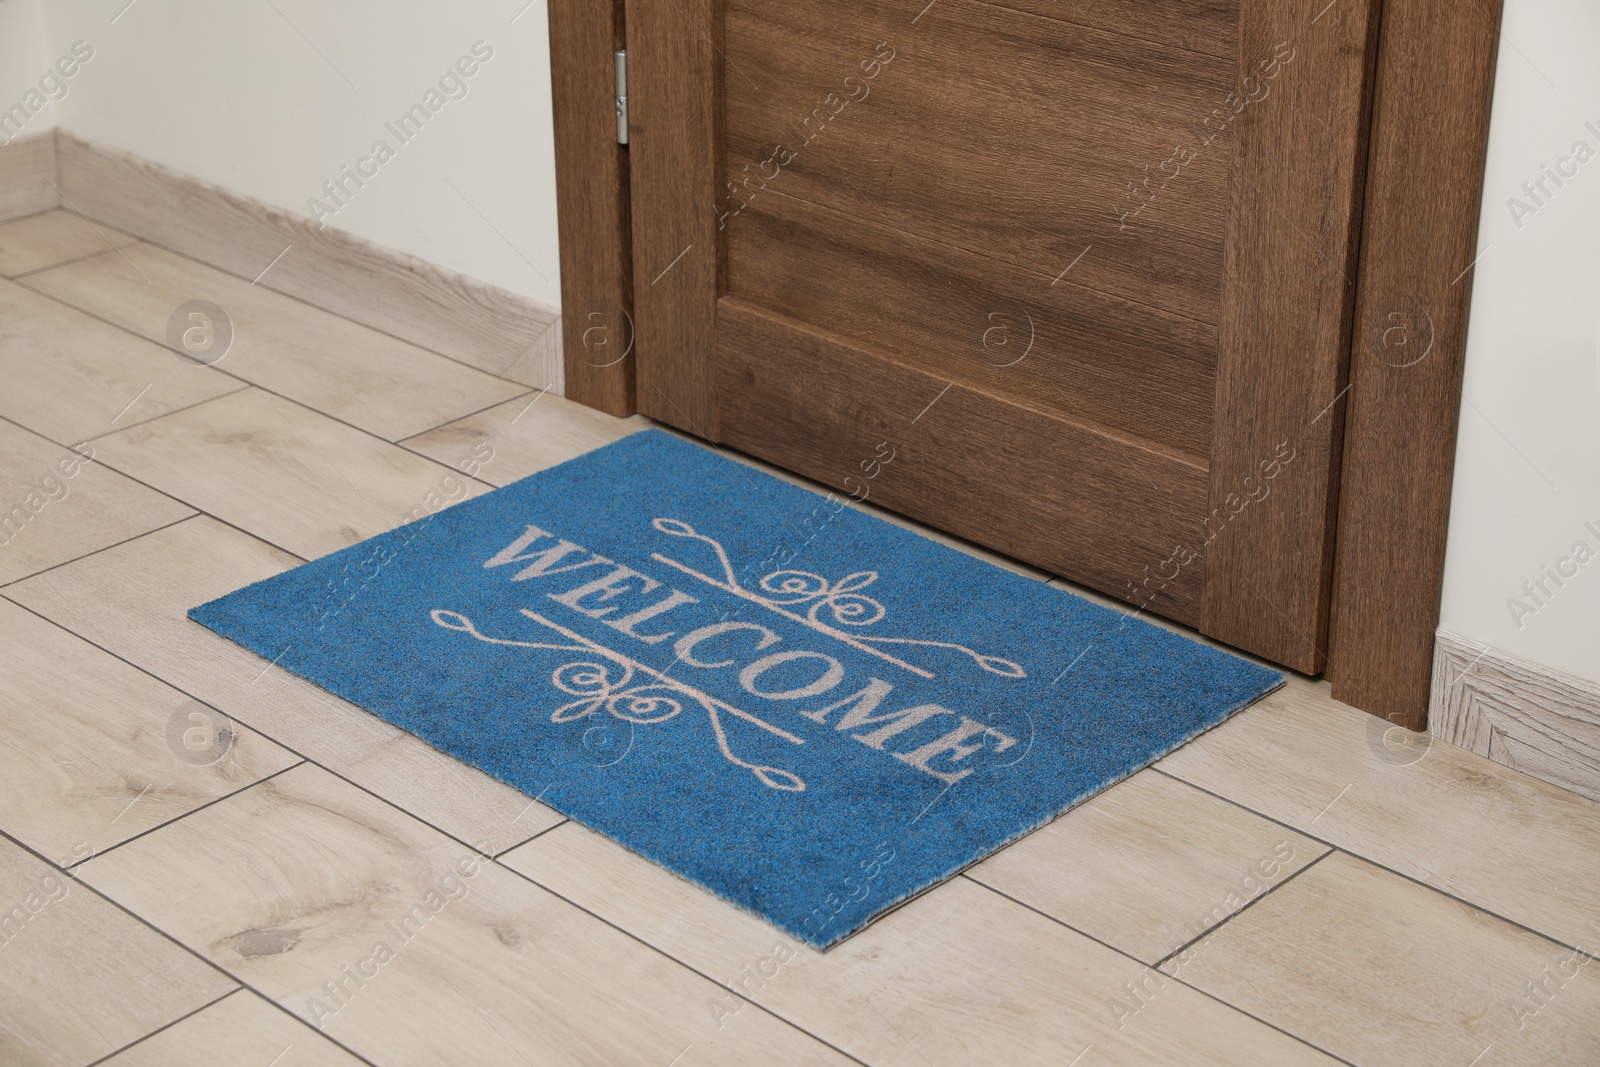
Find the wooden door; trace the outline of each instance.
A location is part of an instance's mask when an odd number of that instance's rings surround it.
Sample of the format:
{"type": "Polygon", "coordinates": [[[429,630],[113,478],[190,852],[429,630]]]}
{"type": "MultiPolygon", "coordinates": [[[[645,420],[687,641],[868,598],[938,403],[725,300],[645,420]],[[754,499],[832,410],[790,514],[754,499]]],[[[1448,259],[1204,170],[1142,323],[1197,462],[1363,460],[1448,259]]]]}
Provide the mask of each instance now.
{"type": "Polygon", "coordinates": [[[1129,601],[1311,674],[1323,665],[1374,21],[1366,0],[626,0],[635,400],[643,413],[1129,601]]]}

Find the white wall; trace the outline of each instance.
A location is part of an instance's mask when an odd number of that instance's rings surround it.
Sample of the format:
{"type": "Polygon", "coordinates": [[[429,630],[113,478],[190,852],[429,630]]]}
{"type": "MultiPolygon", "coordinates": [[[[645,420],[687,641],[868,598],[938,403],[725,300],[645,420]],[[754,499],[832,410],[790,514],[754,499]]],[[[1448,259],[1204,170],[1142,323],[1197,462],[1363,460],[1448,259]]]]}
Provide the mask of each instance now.
{"type": "Polygon", "coordinates": [[[51,130],[57,123],[58,99],[70,94],[71,84],[63,81],[51,82],[42,90],[38,80],[53,73],[50,67],[53,57],[47,55],[41,5],[43,0],[0,0],[0,112],[9,112],[14,106],[23,105],[29,112],[25,121],[13,119],[16,125],[0,125],[0,144],[16,136],[24,137],[51,130]]]}
{"type": "MultiPolygon", "coordinates": [[[[546,0],[452,0],[441,2],[274,0],[50,0],[44,6],[46,50],[51,57],[86,39],[95,53],[59,106],[61,127],[94,142],[117,147],[277,206],[308,215],[307,198],[326,197],[321,187],[385,140],[394,154],[326,223],[557,307],[559,301],[546,0]],[[408,144],[385,130],[481,39],[494,53],[465,84],[466,96],[446,102],[408,144]]],[[[39,0],[0,0],[4,9],[39,0]]]]}
{"type": "Polygon", "coordinates": [[[1442,623],[1466,636],[1588,679],[1600,681],[1600,59],[1600,7],[1591,0],[1505,0],[1479,247],[1488,247],[1476,270],[1448,547],[1442,623]],[[1521,187],[1542,177],[1542,166],[1557,167],[1580,140],[1596,155],[1558,186],[1548,178],[1537,204],[1521,187]],[[1558,587],[1542,568],[1561,566],[1578,572],[1558,587]],[[1572,549],[1581,540],[1596,557],[1579,566],[1572,549]],[[1533,614],[1511,611],[1514,598],[1533,614]],[[1514,196],[1533,213],[1507,205],[1514,196]],[[1535,582],[1536,603],[1522,587],[1535,582]]]}

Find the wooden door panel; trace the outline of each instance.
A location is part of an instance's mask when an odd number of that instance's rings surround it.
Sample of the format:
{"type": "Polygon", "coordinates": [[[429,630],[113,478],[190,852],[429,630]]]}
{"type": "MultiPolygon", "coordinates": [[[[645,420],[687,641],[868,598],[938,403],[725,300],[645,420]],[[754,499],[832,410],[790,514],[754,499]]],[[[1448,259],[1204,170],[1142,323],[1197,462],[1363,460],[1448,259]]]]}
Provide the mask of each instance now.
{"type": "Polygon", "coordinates": [[[1322,663],[1348,343],[1376,0],[1273,0],[1071,3],[1046,13],[1043,0],[789,0],[625,0],[630,58],[632,221],[638,408],[648,415],[806,473],[837,488],[886,440],[903,455],[873,485],[871,500],[1180,620],[1288,666],[1314,673],[1322,663]],[[981,324],[1023,311],[1037,348],[1011,369],[983,359],[981,324]],[[1231,95],[1226,132],[1211,134],[1212,108],[1231,95]],[[1156,172],[1133,213],[1126,186],[1156,172]],[[881,41],[894,59],[865,76],[881,41]],[[1231,12],[1236,52],[1219,48],[1231,12]]]}
{"type": "Polygon", "coordinates": [[[1293,41],[1294,58],[1238,125],[1224,292],[1209,514],[1230,514],[1227,498],[1260,472],[1260,464],[1286,443],[1299,457],[1263,500],[1250,504],[1226,532],[1205,544],[1209,564],[1203,632],[1308,673],[1321,672],[1327,640],[1342,436],[1370,99],[1371,69],[1379,22],[1371,7],[1361,2],[1242,0],[1240,75],[1284,41],[1293,41]]]}
{"type": "Polygon", "coordinates": [[[1127,187],[1156,175],[1179,143],[1192,141],[1234,82],[1234,62],[971,0],[941,0],[910,28],[903,2],[872,0],[856,4],[730,0],[726,17],[728,181],[718,210],[732,214],[770,189],[1055,276],[1091,243],[1098,252],[1075,268],[1078,284],[1217,324],[1228,201],[1229,134],[1222,133],[1192,159],[1158,194],[1161,210],[1144,212],[1137,228],[1118,217],[1141,202],[1127,187]],[[881,40],[895,57],[868,81],[859,67],[881,40]],[[851,91],[861,98],[832,114],[851,91]]]}
{"type": "MultiPolygon", "coordinates": [[[[815,328],[729,297],[719,301],[717,368],[723,442],[927,523],[1091,585],[1104,585],[1106,575],[1136,575],[1147,562],[1164,559],[1204,510],[1210,482],[1205,467],[1038,412],[852,346],[815,328]],[[894,450],[893,461],[873,467],[884,443],[894,450]]],[[[1204,579],[1202,564],[1180,570],[1163,594],[1163,614],[1192,625],[1199,622],[1204,579]]]]}
{"type": "Polygon", "coordinates": [[[908,239],[882,223],[857,219],[768,190],[728,223],[728,294],[800,321],[819,324],[853,344],[941,378],[1007,397],[1038,410],[1148,441],[1203,464],[1209,457],[1213,414],[1210,404],[1173,404],[1172,397],[1215,395],[1216,328],[1124,300],[951,247],[908,239]]]}
{"type": "Polygon", "coordinates": [[[1235,0],[1165,0],[1156,4],[1148,0],[981,0],[987,3],[1044,17],[1078,24],[1109,32],[1232,60],[1236,52],[1238,4],[1235,0]]]}

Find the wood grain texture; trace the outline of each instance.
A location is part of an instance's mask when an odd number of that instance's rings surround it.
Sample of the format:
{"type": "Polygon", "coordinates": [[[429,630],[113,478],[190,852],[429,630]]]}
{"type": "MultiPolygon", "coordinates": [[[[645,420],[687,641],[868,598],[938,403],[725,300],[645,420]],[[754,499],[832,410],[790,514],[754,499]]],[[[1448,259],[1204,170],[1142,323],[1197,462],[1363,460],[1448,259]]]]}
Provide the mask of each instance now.
{"type": "MultiPolygon", "coordinates": [[[[890,361],[799,323],[726,297],[720,304],[718,360],[723,442],[809,476],[836,490],[859,493],[863,473],[886,441],[896,456],[869,485],[869,501],[933,524],[960,536],[1116,594],[1134,595],[1117,581],[1151,559],[1161,559],[1204,511],[1205,467],[890,361]]],[[[1202,567],[1190,567],[1165,589],[1162,612],[1185,622],[1198,619],[1202,567]]]]}
{"type": "Polygon", "coordinates": [[[1132,197],[1126,187],[1158,172],[1179,142],[1193,143],[1202,121],[1233,85],[1233,63],[972,0],[939,0],[912,25],[905,5],[892,0],[776,5],[738,0],[727,7],[728,62],[747,72],[759,90],[732,71],[727,76],[727,186],[711,195],[728,210],[761,201],[768,188],[902,231],[901,242],[948,244],[1054,277],[1092,243],[1094,249],[1072,271],[1078,284],[1216,325],[1229,185],[1226,133],[1198,154],[1136,219],[1118,220],[1118,199],[1132,197]],[[869,79],[861,67],[876,51],[894,57],[869,79]],[[775,145],[789,149],[794,157],[772,176],[775,145]]]}
{"type": "Polygon", "coordinates": [[[1429,710],[1429,732],[1436,737],[1537,778],[1600,801],[1600,684],[1502,651],[1442,628],[1437,631],[1429,710]]]}
{"type": "Polygon", "coordinates": [[[1464,8],[1451,0],[1386,0],[1378,63],[1343,457],[1328,669],[1336,698],[1414,730],[1424,728],[1443,580],[1444,551],[1470,298],[1497,41],[1499,0],[1475,0],[1464,8]]]}
{"type": "MultiPolygon", "coordinates": [[[[232,329],[231,346],[212,365],[216,370],[262,387],[389,440],[409,436],[527,391],[524,386],[486,373],[167,250],[146,244],[77,261],[26,277],[21,283],[164,346],[168,343],[169,322],[177,310],[192,300],[209,300],[223,310],[232,329]]],[[[169,361],[194,374],[196,368],[173,350],[167,353],[169,361]]]]}
{"type": "Polygon", "coordinates": [[[1059,0],[982,0],[998,6],[1095,28],[1100,30],[1228,59],[1234,56],[1239,3],[1235,0],[1180,0],[1154,5],[1137,0],[1102,0],[1096,3],[1083,2],[1063,3],[1059,0]]]}
{"type": "Polygon", "coordinates": [[[1536,935],[1337,851],[1220,929],[1179,965],[1182,957],[1167,966],[1184,980],[1352,1063],[1463,1067],[1473,1061],[1545,1067],[1583,1067],[1600,1061],[1600,976],[1588,959],[1536,935]]]}
{"type": "Polygon", "coordinates": [[[243,388],[245,384],[213,369],[193,365],[165,347],[140,338],[12,282],[0,280],[0,373],[6,384],[0,392],[0,414],[60,443],[77,442],[243,388]]]}
{"type": "MultiPolygon", "coordinates": [[[[6,588],[5,595],[216,708],[243,725],[253,727],[461,840],[494,853],[504,850],[562,821],[554,811],[377,717],[284,670],[185,617],[188,609],[297,566],[300,559],[203,515],[6,588]]],[[[345,610],[360,610],[359,587],[345,610]]]]}
{"type": "Polygon", "coordinates": [[[634,343],[627,148],[617,143],[613,52],[624,47],[624,0],[594,3],[569,1],[549,4],[549,38],[556,43],[551,62],[562,305],[573,328],[563,331],[566,396],[615,416],[626,416],[634,411],[634,343]]]}
{"type": "Polygon", "coordinates": [[[1252,79],[1263,94],[1237,118],[1232,163],[1232,199],[1223,280],[1222,317],[1211,472],[1211,516],[1231,516],[1233,499],[1252,501],[1208,542],[1203,633],[1311,675],[1323,669],[1334,542],[1333,522],[1337,493],[1345,384],[1365,159],[1371,58],[1377,28],[1376,3],[1361,0],[1242,0],[1237,92],[1249,99],[1252,79]],[[1297,456],[1291,469],[1267,483],[1261,466],[1286,445],[1297,456]],[[1287,45],[1293,55],[1270,80],[1261,66],[1287,45]]]}
{"type": "Polygon", "coordinates": [[[1052,276],[942,244],[914,244],[878,219],[856,219],[768,189],[728,223],[729,294],[803,322],[820,324],[869,351],[892,353],[896,359],[964,385],[1151,442],[1204,463],[1210,451],[1217,333],[1211,326],[1075,285],[1071,275],[1052,286],[1052,276]]]}
{"type": "Polygon", "coordinates": [[[754,1063],[844,1065],[844,1056],[774,1016],[752,1009],[724,1030],[706,1004],[723,992],[713,983],[572,905],[317,767],[302,765],[82,865],[81,877],[365,1058],[382,1063],[437,1063],[521,1067],[531,1064],[669,1064],[676,1055],[685,1063],[742,1067],[754,1063]]]}
{"type": "Polygon", "coordinates": [[[402,442],[404,446],[454,468],[469,462],[475,478],[498,487],[567,461],[651,426],[648,420],[638,415],[620,419],[565,397],[543,394],[505,403],[402,442]]]}
{"type": "MultiPolygon", "coordinates": [[[[558,312],[532,300],[331,227],[321,228],[310,220],[115,149],[99,146],[64,132],[59,134],[61,190],[83,214],[248,280],[261,276],[258,283],[498,376],[537,343],[558,312]]],[[[559,382],[559,362],[531,376],[559,382]]]]}
{"type": "Polygon", "coordinates": [[[1565,943],[1596,947],[1595,885],[1600,882],[1600,808],[1593,801],[1427,737],[1402,748],[1386,737],[1386,722],[1328,699],[1328,683],[1291,678],[1287,686],[1158,762],[1158,768],[1282,823],[1565,943]]]}
{"type": "MultiPolygon", "coordinates": [[[[910,901],[824,954],[794,941],[766,923],[573,822],[510,852],[503,861],[538,882],[857,1058],[876,1067],[965,1067],[976,1064],[1063,1067],[1081,1056],[1078,1067],[1191,1067],[1202,1064],[1274,1066],[1333,1064],[1325,1055],[1185,986],[1168,982],[1146,1010],[1120,1027],[1115,999],[1162,979],[1154,970],[967,879],[957,877],[910,901]]],[[[753,1010],[726,992],[713,1002],[728,1034],[754,1021],[753,1010]]]]}
{"type": "Polygon", "coordinates": [[[0,601],[0,640],[7,652],[0,672],[0,775],[9,785],[0,796],[0,828],[45,856],[67,856],[80,841],[99,852],[299,762],[299,758],[250,730],[230,727],[213,730],[214,720],[190,718],[192,699],[13,603],[0,601]],[[71,676],[62,677],[61,665],[72,664],[71,676]]]}
{"type": "Polygon", "coordinates": [[[107,226],[97,224],[67,211],[55,210],[0,224],[0,275],[11,277],[56,265],[60,263],[137,243],[137,239],[107,226]]]}
{"type": "Polygon", "coordinates": [[[716,301],[721,292],[722,238],[712,209],[721,170],[722,0],[626,0],[630,76],[630,173],[636,339],[636,407],[640,413],[712,440],[719,438],[715,371],[716,301]]]}
{"type": "Polygon", "coordinates": [[[103,464],[104,453],[91,443],[74,450],[5,421],[0,421],[0,546],[0,586],[195,514],[192,507],[132,480],[103,464]]]}
{"type": "Polygon", "coordinates": [[[1153,966],[1207,932],[1327,851],[1326,846],[1157,772],[1145,770],[1094,797],[968,870],[967,876],[1153,966]]]}
{"type": "Polygon", "coordinates": [[[311,559],[348,546],[473,496],[486,488],[464,474],[289,401],[251,387],[92,441],[102,463],[163,490],[302,558],[311,559]]]}
{"type": "Polygon", "coordinates": [[[251,991],[240,990],[163,1030],[152,1035],[105,1061],[106,1067],[216,1067],[220,1064],[259,1064],[263,1067],[358,1067],[363,1062],[251,991]],[[278,1063],[269,1063],[264,1057],[282,1056],[278,1063]]]}
{"type": "MultiPolygon", "coordinates": [[[[4,968],[0,984],[0,1061],[11,1067],[81,1067],[230,992],[237,984],[63,873],[6,839],[0,838],[0,898],[4,968]]],[[[76,862],[81,856],[50,856],[52,861],[76,862]]]]}
{"type": "Polygon", "coordinates": [[[0,147],[0,222],[52,210],[60,206],[56,132],[52,131],[18,138],[0,147]]]}

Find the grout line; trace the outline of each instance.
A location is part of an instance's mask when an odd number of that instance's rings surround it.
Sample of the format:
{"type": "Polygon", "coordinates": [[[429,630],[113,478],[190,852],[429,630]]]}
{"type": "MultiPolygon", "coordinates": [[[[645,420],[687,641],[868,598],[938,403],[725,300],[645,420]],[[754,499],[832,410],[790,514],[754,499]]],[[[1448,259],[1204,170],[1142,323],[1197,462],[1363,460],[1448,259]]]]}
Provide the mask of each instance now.
{"type": "MultiPolygon", "coordinates": [[[[137,483],[168,500],[199,512],[198,508],[176,496],[150,485],[107,464],[100,457],[96,456],[89,459],[89,464],[98,464],[129,480],[137,483]]],[[[7,416],[0,414],[0,422],[8,423],[28,434],[70,451],[76,451],[75,444],[63,442],[39,432],[7,416]]],[[[113,431],[94,438],[84,439],[77,444],[88,444],[121,431],[113,431]]],[[[206,404],[211,401],[201,401],[206,404]]]]}
{"type": "MultiPolygon", "coordinates": [[[[1234,911],[1230,913],[1195,937],[1184,943],[1165,956],[1154,965],[1155,969],[1160,970],[1162,966],[1200,942],[1213,936],[1238,916],[1269,897],[1279,889],[1315,866],[1328,856],[1333,854],[1334,849],[1326,848],[1323,852],[1234,911]]],[[[1168,977],[1178,977],[1175,973],[1168,977]]]]}
{"type": "MultiPolygon", "coordinates": [[[[217,400],[249,388],[253,388],[314,412],[326,418],[379,441],[398,446],[398,441],[429,432],[439,426],[413,432],[408,431],[404,436],[392,439],[316,407],[306,401],[290,396],[270,387],[251,380],[221,366],[220,362],[204,368],[240,383],[241,387],[215,397],[211,397],[136,423],[110,431],[85,440],[98,440],[126,429],[217,400]]],[[[145,343],[169,352],[167,346],[146,336],[127,324],[110,319],[55,295],[29,286],[23,286],[31,292],[55,302],[63,307],[114,328],[145,343]]],[[[484,371],[478,371],[494,381],[506,383],[523,388],[523,392],[496,402],[481,410],[514,400],[533,390],[523,383],[497,377],[484,371]]],[[[439,424],[441,426],[479,412],[472,412],[467,415],[454,416],[439,424]]],[[[436,460],[429,461],[444,467],[436,460]]]]}
{"type": "Polygon", "coordinates": [[[1357,1066],[1302,1037],[1184,980],[1176,975],[1170,975],[1120,948],[1080,929],[1055,916],[1030,905],[964,873],[956,877],[966,878],[994,894],[1094,942],[1160,976],[1165,980],[1175,982],[1199,994],[1288,1037],[1301,1044],[1320,1052],[1349,1067],[1357,1066]]]}
{"type": "Polygon", "coordinates": [[[1332,840],[1315,835],[1233,799],[1152,765],[1150,769],[1241,809],[1303,837],[1324,844],[1331,852],[1338,852],[1385,871],[1397,877],[1531,934],[1564,949],[1587,954],[1587,951],[1517,920],[1508,917],[1438,886],[1392,867],[1351,847],[1342,846],[1332,840]]]}
{"type": "MultiPolygon", "coordinates": [[[[21,279],[27,278],[59,268],[68,266],[104,256],[110,254],[106,249],[96,251],[25,271],[14,275],[2,276],[11,281],[20,283],[21,279]]],[[[135,238],[132,243],[118,247],[125,249],[134,247],[143,242],[139,239],[135,238]]],[[[30,286],[23,286],[33,292],[39,292],[30,286]]]]}
{"type": "MultiPolygon", "coordinates": [[[[70,215],[75,213],[59,205],[59,200],[55,206],[19,215],[0,218],[0,227],[16,222],[37,218],[57,212],[70,215]]],[[[19,139],[14,137],[12,140],[0,146],[0,150],[4,150],[19,139]]],[[[53,131],[43,131],[42,137],[50,137],[53,131]]],[[[59,174],[55,175],[59,181],[59,174]]]]}
{"type": "MultiPolygon", "coordinates": [[[[187,501],[172,495],[131,474],[112,466],[97,457],[93,462],[101,464],[119,476],[165,498],[189,508],[195,513],[176,521],[181,522],[203,516],[223,525],[227,526],[253,539],[257,540],[289,555],[303,563],[310,561],[288,548],[277,544],[230,521],[205,510],[187,501]]],[[[70,445],[62,445],[54,439],[35,432],[0,414],[0,421],[7,422],[17,426],[25,431],[64,448],[70,448],[70,445]]],[[[128,540],[134,540],[156,531],[151,529],[128,540]]],[[[17,583],[8,583],[6,588],[17,583]]],[[[22,581],[27,579],[17,579],[22,581]]]]}
{"type": "MultiPolygon", "coordinates": [[[[89,857],[67,868],[68,872],[116,850],[130,843],[241,793],[307,762],[302,756],[297,762],[248,783],[118,842],[96,851],[89,857]]],[[[252,728],[251,732],[259,736],[264,736],[252,728]]],[[[82,641],[82,635],[75,635],[82,641]]]]}
{"type": "MultiPolygon", "coordinates": [[[[497,861],[502,857],[575,820],[562,816],[557,822],[521,841],[508,847],[493,855],[491,859],[497,861]]],[[[555,811],[552,807],[550,810],[555,811]]]]}
{"type": "MultiPolygon", "coordinates": [[[[268,285],[263,288],[317,311],[336,317],[447,360],[456,365],[463,366],[496,380],[513,381],[458,357],[452,356],[408,338],[402,337],[370,323],[356,319],[347,314],[317,305],[304,298],[268,285]]],[[[248,278],[231,270],[150,238],[137,235],[109,223],[104,224],[136,239],[141,243],[167,252],[237,280],[249,282],[248,278]]],[[[519,356],[539,340],[560,318],[559,310],[549,308],[540,301],[519,292],[514,295],[555,313],[548,324],[528,340],[528,345],[519,351],[519,356]]],[[[429,261],[423,261],[441,270],[450,269],[429,261]]],[[[77,215],[87,220],[89,216],[77,215]]]]}
{"type": "Polygon", "coordinates": [[[809,1037],[863,1067],[871,1067],[867,1063],[758,1001],[749,999],[735,986],[719,981],[624,927],[604,917],[521,871],[496,861],[497,865],[609,927],[707,981],[719,989],[727,992],[809,1037]]]}
{"type": "Polygon", "coordinates": [[[162,1032],[200,1013],[243,990],[243,985],[236,985],[233,989],[190,1011],[186,1012],[103,1056],[90,1062],[86,1067],[96,1067],[118,1056],[129,1049],[162,1032]]]}
{"type": "Polygon", "coordinates": [[[173,521],[143,532],[87,552],[81,555],[50,566],[4,583],[0,583],[0,596],[5,590],[74,563],[87,559],[98,554],[129,543],[143,537],[172,527],[199,517],[199,512],[173,521]]]}
{"type": "MultiPolygon", "coordinates": [[[[308,1023],[290,1010],[172,935],[158,927],[91,883],[83,881],[0,826],[0,837],[26,852],[55,871],[69,878],[92,894],[175,946],[215,972],[234,982],[236,986],[250,991],[300,1024],[309,1027],[308,1023]]],[[[351,1047],[322,1031],[318,1031],[322,1036],[370,1067],[379,1067],[351,1047]]]]}
{"type": "MultiPolygon", "coordinates": [[[[532,387],[526,387],[522,392],[488,404],[481,408],[451,417],[442,422],[393,441],[392,443],[413,452],[417,451],[406,443],[459,422],[485,413],[499,407],[521,399],[536,390],[532,387]]],[[[418,451],[419,455],[426,455],[418,451]]],[[[525,383],[512,383],[521,385],[525,383]]]]}
{"type": "MultiPolygon", "coordinates": [[[[175,415],[240,392],[252,387],[249,382],[241,382],[237,387],[207,398],[177,407],[170,410],[146,417],[86,439],[85,441],[103,440],[118,433],[164,418],[169,415],[175,415]]],[[[235,381],[240,380],[230,375],[235,381]]]]}

